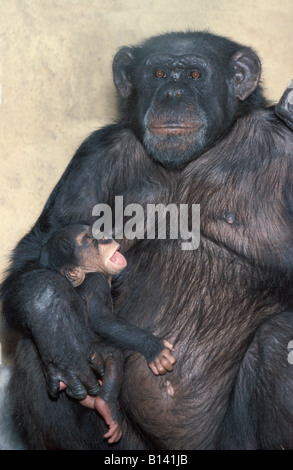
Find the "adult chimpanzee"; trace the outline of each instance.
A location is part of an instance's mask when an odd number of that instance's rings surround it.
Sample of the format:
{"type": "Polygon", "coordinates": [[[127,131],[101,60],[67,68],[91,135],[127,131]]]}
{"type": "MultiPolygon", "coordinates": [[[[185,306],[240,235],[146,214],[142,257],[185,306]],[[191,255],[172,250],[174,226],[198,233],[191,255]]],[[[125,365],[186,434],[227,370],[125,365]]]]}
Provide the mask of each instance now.
{"type": "MultiPolygon", "coordinates": [[[[69,316],[72,310],[78,315],[84,315],[88,320],[90,328],[107,340],[124,349],[135,350],[144,354],[154,375],[162,374],[172,370],[175,359],[169,349],[174,347],[166,340],[162,341],[149,333],[140,329],[115,315],[112,311],[111,284],[112,276],[119,274],[126,266],[127,262],[122,254],[118,251],[120,247],[118,243],[111,238],[104,236],[99,240],[93,237],[91,227],[83,225],[74,224],[51,231],[42,248],[39,262],[41,267],[30,272],[30,282],[32,286],[30,308],[34,311],[34,315],[46,315],[47,311],[46,303],[48,295],[54,296],[54,307],[56,314],[69,316]],[[89,273],[101,273],[95,279],[96,292],[92,303],[91,287],[90,283],[84,283],[85,277],[89,273]],[[42,267],[49,268],[43,271],[42,267]]],[[[121,427],[117,402],[123,376],[123,361],[121,357],[112,354],[112,349],[107,346],[109,353],[106,357],[104,352],[105,372],[103,376],[102,385],[97,397],[87,396],[81,404],[89,404],[102,415],[109,428],[104,437],[108,439],[109,443],[117,442],[121,437],[121,427]]],[[[68,385],[61,381],[61,388],[68,385]]]]}
{"type": "MultiPolygon", "coordinates": [[[[11,269],[3,285],[2,296],[7,320],[24,333],[19,345],[10,393],[17,421],[30,446],[34,448],[108,448],[108,443],[103,441],[104,423],[94,412],[74,402],[68,407],[69,398],[63,393],[54,401],[48,399],[46,386],[57,395],[61,376],[68,385],[72,396],[79,400],[95,388],[97,379],[91,359],[103,353],[84,321],[73,314],[58,315],[54,309],[54,298],[47,298],[47,315],[37,315],[30,308],[30,273],[35,267],[44,237],[54,228],[75,222],[93,224],[92,208],[99,202],[114,206],[114,195],[123,196],[125,204],[138,203],[144,206],[149,203],[201,204],[201,240],[198,250],[181,250],[180,240],[142,239],[122,240],[121,248],[128,258],[128,265],[114,284],[115,312],[138,326],[170,339],[176,350],[177,365],[168,376],[155,377],[145,365],[144,357],[132,352],[127,358],[120,402],[124,417],[122,438],[114,449],[293,448],[293,367],[287,360],[287,345],[293,339],[292,286],[293,262],[293,133],[275,115],[264,99],[260,85],[260,61],[252,50],[225,38],[202,32],[168,34],[150,39],[140,46],[122,48],[114,58],[114,80],[121,98],[119,122],[93,133],[80,147],[50,197],[36,225],[20,242],[14,251],[11,269]]],[[[90,280],[94,294],[94,273],[90,280]]]]}

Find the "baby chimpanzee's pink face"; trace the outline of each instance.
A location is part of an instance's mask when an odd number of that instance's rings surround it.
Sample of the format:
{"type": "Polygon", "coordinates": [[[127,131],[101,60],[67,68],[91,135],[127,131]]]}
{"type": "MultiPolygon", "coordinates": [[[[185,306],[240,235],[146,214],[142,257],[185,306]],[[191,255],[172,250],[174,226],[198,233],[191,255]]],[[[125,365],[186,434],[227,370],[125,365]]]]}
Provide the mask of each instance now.
{"type": "Polygon", "coordinates": [[[95,239],[92,234],[90,226],[84,226],[85,230],[79,233],[76,238],[77,255],[80,263],[80,267],[84,270],[85,273],[96,272],[100,272],[109,277],[115,274],[117,274],[125,268],[127,264],[126,260],[123,255],[119,253],[120,245],[114,240],[105,236],[99,240],[95,239]]]}

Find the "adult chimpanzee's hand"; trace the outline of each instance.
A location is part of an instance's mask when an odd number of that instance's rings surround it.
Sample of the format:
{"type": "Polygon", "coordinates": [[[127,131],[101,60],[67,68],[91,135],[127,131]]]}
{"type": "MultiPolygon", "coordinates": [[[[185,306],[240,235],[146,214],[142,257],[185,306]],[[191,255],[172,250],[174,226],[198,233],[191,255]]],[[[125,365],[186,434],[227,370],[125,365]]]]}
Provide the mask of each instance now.
{"type": "Polygon", "coordinates": [[[100,388],[98,380],[103,374],[103,361],[99,352],[99,347],[94,335],[88,328],[85,322],[82,318],[79,319],[75,313],[71,312],[70,318],[66,318],[66,314],[60,319],[54,319],[55,326],[53,329],[51,324],[48,332],[48,325],[46,331],[46,335],[41,336],[37,334],[38,348],[43,361],[48,391],[51,398],[57,399],[59,395],[60,382],[65,383],[67,387],[66,392],[69,396],[79,400],[85,398],[87,394],[96,395],[100,388]]]}
{"type": "Polygon", "coordinates": [[[102,369],[99,368],[100,361],[100,357],[98,354],[94,353],[91,359],[82,354],[86,351],[80,351],[80,360],[78,365],[75,361],[69,364],[68,367],[64,366],[64,362],[48,363],[45,362],[45,370],[49,395],[54,399],[58,398],[59,390],[65,389],[59,384],[65,384],[67,394],[71,397],[80,400],[87,396],[88,394],[92,395],[96,395],[100,388],[98,378],[101,374],[102,369]],[[96,369],[98,375],[95,375],[93,369],[96,369]]]}
{"type": "MultiPolygon", "coordinates": [[[[49,395],[54,399],[58,398],[60,387],[60,382],[66,384],[66,393],[73,398],[80,400],[84,398],[89,394],[96,395],[100,389],[100,385],[98,381],[99,377],[103,374],[102,360],[98,352],[94,350],[95,344],[88,337],[87,341],[84,335],[82,341],[64,341],[59,351],[57,345],[57,353],[49,359],[44,358],[45,373],[49,395]]],[[[51,357],[49,353],[47,357],[51,357]]]]}

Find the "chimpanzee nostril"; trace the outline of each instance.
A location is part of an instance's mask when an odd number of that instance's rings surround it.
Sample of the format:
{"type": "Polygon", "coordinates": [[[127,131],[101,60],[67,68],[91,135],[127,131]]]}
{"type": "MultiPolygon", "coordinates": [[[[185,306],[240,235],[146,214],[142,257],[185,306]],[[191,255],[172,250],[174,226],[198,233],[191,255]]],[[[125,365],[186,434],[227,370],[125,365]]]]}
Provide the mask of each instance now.
{"type": "Polygon", "coordinates": [[[182,97],[182,93],[183,94],[181,90],[176,90],[178,91],[174,90],[175,91],[168,90],[167,93],[167,97],[170,98],[174,98],[172,97],[178,98],[182,97]]]}

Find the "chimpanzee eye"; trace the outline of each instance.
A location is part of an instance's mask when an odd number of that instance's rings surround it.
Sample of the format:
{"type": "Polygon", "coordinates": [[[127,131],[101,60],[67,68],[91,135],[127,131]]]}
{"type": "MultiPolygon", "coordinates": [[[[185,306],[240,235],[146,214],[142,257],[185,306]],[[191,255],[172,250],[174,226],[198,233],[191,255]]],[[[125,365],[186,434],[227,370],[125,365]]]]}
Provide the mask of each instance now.
{"type": "Polygon", "coordinates": [[[82,237],[81,242],[81,246],[86,247],[92,244],[93,238],[94,237],[92,237],[87,234],[86,234],[82,237]]]}
{"type": "Polygon", "coordinates": [[[104,244],[109,244],[113,242],[113,238],[112,240],[111,236],[103,235],[101,239],[99,239],[99,243],[104,244]]]}
{"type": "Polygon", "coordinates": [[[166,73],[164,71],[160,70],[156,70],[153,74],[156,78],[164,78],[166,77],[166,73]]]}
{"type": "Polygon", "coordinates": [[[191,73],[190,71],[189,78],[195,79],[199,79],[201,77],[201,73],[198,71],[192,71],[191,73]]]}

